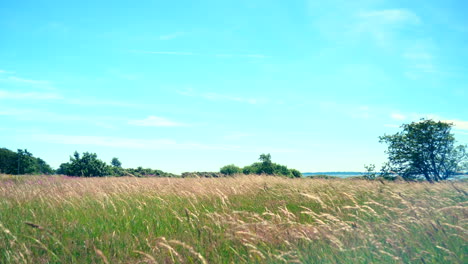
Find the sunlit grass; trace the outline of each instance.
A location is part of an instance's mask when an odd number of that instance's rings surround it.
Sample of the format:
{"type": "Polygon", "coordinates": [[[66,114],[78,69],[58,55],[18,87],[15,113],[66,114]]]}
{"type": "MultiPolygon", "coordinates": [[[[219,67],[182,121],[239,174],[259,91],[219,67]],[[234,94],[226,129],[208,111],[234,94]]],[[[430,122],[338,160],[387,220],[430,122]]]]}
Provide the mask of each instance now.
{"type": "Polygon", "coordinates": [[[467,263],[467,183],[460,182],[431,184],[423,183],[385,182],[357,180],[291,179],[263,176],[244,176],[212,179],[136,178],[74,178],[58,176],[4,176],[0,177],[0,263],[256,263],[467,263]]]}

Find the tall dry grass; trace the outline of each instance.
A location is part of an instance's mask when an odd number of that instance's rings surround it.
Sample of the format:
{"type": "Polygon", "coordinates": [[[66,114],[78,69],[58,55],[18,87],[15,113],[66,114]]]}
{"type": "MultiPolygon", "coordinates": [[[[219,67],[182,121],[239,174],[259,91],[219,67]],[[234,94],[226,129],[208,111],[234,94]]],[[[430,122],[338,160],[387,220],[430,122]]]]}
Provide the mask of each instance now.
{"type": "Polygon", "coordinates": [[[467,182],[448,182],[435,184],[354,180],[292,179],[263,176],[243,176],[213,179],[203,178],[76,178],[52,176],[15,176],[1,175],[0,180],[0,263],[467,263],[467,182]]]}

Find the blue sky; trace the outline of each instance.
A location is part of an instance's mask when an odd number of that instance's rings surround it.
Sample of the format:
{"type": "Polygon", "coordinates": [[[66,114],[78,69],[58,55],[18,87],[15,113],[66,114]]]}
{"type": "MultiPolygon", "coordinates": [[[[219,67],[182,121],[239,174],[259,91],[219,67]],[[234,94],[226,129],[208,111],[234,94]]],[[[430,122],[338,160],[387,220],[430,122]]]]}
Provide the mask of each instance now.
{"type": "Polygon", "coordinates": [[[281,1],[269,0],[205,1],[34,1],[3,1],[0,7],[0,146],[11,149],[26,148],[55,167],[66,161],[75,150],[95,152],[106,162],[117,156],[125,167],[144,166],[177,173],[185,171],[214,171],[227,164],[246,165],[256,161],[261,153],[271,153],[273,161],[304,171],[362,171],[364,164],[375,163],[378,167],[385,161],[384,146],[378,142],[378,136],[399,131],[398,126],[424,117],[454,122],[457,141],[468,144],[468,22],[466,1],[392,1],[374,0],[352,1],[331,0],[323,1],[281,1]]]}

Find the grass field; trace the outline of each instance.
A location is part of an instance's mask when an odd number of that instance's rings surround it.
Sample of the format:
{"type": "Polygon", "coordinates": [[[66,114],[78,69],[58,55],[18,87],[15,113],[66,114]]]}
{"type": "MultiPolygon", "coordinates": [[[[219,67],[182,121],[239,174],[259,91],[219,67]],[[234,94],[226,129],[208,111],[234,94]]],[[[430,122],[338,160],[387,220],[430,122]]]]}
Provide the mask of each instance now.
{"type": "Polygon", "coordinates": [[[436,184],[333,179],[290,179],[262,176],[242,176],[230,178],[109,178],[74,178],[59,176],[16,176],[0,175],[0,263],[467,263],[468,218],[467,182],[449,182],[436,184]]]}

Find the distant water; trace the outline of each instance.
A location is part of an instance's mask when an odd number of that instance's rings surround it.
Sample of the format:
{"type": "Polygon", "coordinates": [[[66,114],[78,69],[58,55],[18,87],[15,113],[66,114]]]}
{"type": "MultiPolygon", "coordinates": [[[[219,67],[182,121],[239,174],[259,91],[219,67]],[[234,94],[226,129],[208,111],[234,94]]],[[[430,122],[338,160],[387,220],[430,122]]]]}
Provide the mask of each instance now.
{"type": "MultiPolygon", "coordinates": [[[[336,177],[344,178],[360,176],[363,176],[367,173],[363,172],[305,172],[307,173],[302,173],[303,177],[306,177],[320,175],[324,175],[336,177]]],[[[450,180],[461,180],[466,179],[468,178],[468,174],[458,174],[449,179],[450,180]]],[[[375,174],[379,175],[379,172],[375,174]]]]}
{"type": "Polygon", "coordinates": [[[362,176],[366,173],[360,172],[307,172],[301,174],[305,177],[319,175],[324,175],[336,177],[345,178],[358,176],[362,176]]]}

